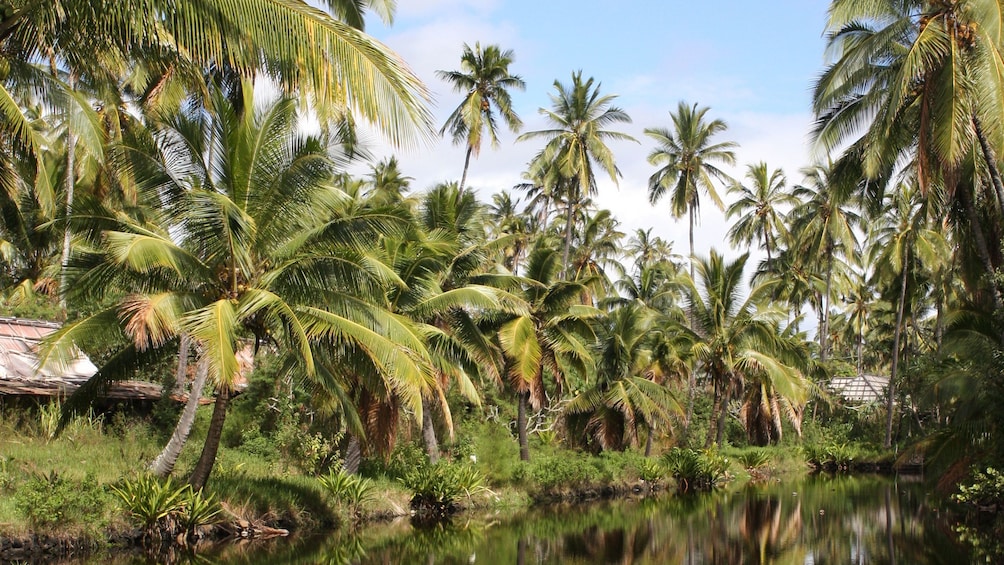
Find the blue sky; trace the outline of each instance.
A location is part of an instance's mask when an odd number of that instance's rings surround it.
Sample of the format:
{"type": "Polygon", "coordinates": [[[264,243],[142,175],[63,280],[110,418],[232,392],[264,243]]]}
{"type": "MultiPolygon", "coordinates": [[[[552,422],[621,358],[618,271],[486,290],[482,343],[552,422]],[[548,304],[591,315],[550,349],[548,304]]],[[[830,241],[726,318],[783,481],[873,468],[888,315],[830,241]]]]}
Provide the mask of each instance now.
{"type": "MultiPolygon", "coordinates": [[[[809,164],[810,90],[824,63],[824,28],[828,3],[820,0],[719,1],[641,0],[400,0],[395,23],[389,28],[372,18],[367,31],[396,50],[423,80],[436,97],[433,109],[438,127],[461,98],[435,77],[436,69],[456,70],[463,43],[496,43],[515,52],[516,60],[511,70],[525,79],[527,91],[513,94],[515,105],[528,131],[543,127],[536,109],[548,106],[554,79],[569,83],[571,72],[578,70],[602,83],[602,93],[618,95],[615,103],[629,113],[634,121],[620,129],[636,137],[641,143],[618,143],[613,146],[623,177],[616,186],[607,180],[601,183],[597,205],[611,209],[621,222],[623,231],[652,227],[655,234],[675,241],[674,250],[686,254],[686,221],[669,218],[667,201],[653,207],[647,203],[646,182],[654,168],[644,159],[653,146],[641,131],[647,127],[669,127],[669,113],[681,99],[711,107],[709,117],[725,119],[731,129],[721,138],[740,143],[734,176],[742,177],[746,164],[762,160],[787,172],[789,183],[800,182],[799,167],[809,164]]],[[[539,142],[514,143],[515,136],[506,133],[498,150],[484,148],[479,159],[472,161],[469,184],[487,201],[492,193],[515,186],[528,159],[539,149],[539,142]]],[[[396,151],[376,142],[377,155],[398,154],[404,173],[415,178],[414,186],[422,190],[440,181],[460,179],[464,150],[445,140],[429,147],[396,151]]],[[[726,250],[724,217],[706,201],[697,238],[697,252],[705,255],[710,247],[726,250]]]]}

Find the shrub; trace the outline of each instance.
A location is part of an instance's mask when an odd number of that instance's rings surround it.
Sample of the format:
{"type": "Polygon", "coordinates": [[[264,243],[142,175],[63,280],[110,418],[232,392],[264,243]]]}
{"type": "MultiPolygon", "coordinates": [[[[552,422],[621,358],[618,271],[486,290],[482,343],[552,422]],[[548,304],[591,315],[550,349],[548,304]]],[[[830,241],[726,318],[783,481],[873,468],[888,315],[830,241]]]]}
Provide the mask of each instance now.
{"type": "Polygon", "coordinates": [[[738,455],[738,459],[745,469],[750,470],[754,470],[765,466],[770,460],[770,454],[766,449],[760,448],[751,448],[744,451],[738,455]]]}
{"type": "Polygon", "coordinates": [[[710,490],[726,479],[729,464],[728,459],[712,449],[699,451],[694,449],[674,448],[662,456],[662,462],[672,475],[679,483],[680,490],[685,491],[692,489],[697,490],[710,490]]]}
{"type": "Polygon", "coordinates": [[[93,475],[88,474],[83,481],[69,480],[53,471],[47,474],[36,473],[26,482],[19,487],[15,495],[15,506],[28,520],[33,527],[39,529],[48,529],[66,526],[75,521],[82,523],[91,523],[103,514],[105,507],[104,492],[93,475]]]}
{"type": "Polygon", "coordinates": [[[853,463],[861,454],[861,450],[854,445],[846,442],[820,444],[818,445],[808,444],[803,446],[803,451],[808,462],[818,468],[835,471],[848,471],[853,463]]]}
{"type": "Polygon", "coordinates": [[[120,499],[131,516],[136,519],[147,533],[152,533],[161,526],[173,531],[169,522],[172,517],[183,509],[185,493],[188,486],[177,486],[169,479],[163,482],[150,475],[143,474],[134,480],[124,480],[120,487],[112,486],[112,490],[120,499]]]}
{"type": "Polygon", "coordinates": [[[319,479],[324,488],[337,503],[346,507],[352,515],[357,516],[362,505],[371,499],[374,487],[371,480],[350,474],[341,469],[335,470],[333,469],[319,479]]]}
{"type": "Polygon", "coordinates": [[[959,485],[959,492],[952,497],[956,502],[983,507],[991,506],[1004,502],[1004,474],[993,467],[987,467],[985,471],[979,469],[974,472],[970,482],[959,485]]]}
{"type": "Polygon", "coordinates": [[[479,470],[470,465],[440,462],[433,465],[428,464],[418,467],[404,475],[401,479],[402,484],[412,492],[411,506],[418,512],[445,515],[453,512],[457,498],[462,494],[469,496],[475,492],[485,488],[485,477],[479,470]]]}
{"type": "Polygon", "coordinates": [[[192,536],[197,528],[218,523],[223,512],[221,505],[212,493],[207,495],[201,490],[196,490],[188,485],[183,494],[181,502],[181,509],[176,513],[179,524],[187,536],[192,536]]]}
{"type": "Polygon", "coordinates": [[[665,477],[666,473],[665,467],[655,460],[649,459],[644,459],[636,465],[639,476],[643,481],[650,484],[659,483],[665,477]]]}
{"type": "Polygon", "coordinates": [[[150,475],[143,474],[134,480],[124,480],[120,486],[110,487],[123,503],[130,515],[139,522],[146,533],[152,534],[160,528],[174,533],[176,524],[188,536],[192,536],[197,528],[217,522],[223,510],[213,494],[206,495],[202,490],[195,490],[189,485],[176,485],[170,479],[161,481],[150,475]]]}

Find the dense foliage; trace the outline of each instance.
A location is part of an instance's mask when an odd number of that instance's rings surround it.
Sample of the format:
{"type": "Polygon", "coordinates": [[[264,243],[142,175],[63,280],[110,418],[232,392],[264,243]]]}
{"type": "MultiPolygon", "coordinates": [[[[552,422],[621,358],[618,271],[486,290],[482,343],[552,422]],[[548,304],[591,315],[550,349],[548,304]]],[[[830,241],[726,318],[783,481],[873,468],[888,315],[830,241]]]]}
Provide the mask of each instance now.
{"type": "MultiPolygon", "coordinates": [[[[394,140],[405,140],[429,133],[423,88],[406,68],[362,32],[361,6],[389,10],[391,3],[329,2],[330,14],[297,2],[273,3],[246,17],[226,16],[194,33],[190,3],[175,3],[182,17],[165,19],[159,2],[131,2],[148,21],[121,6],[100,26],[81,25],[97,3],[81,1],[3,11],[3,77],[0,92],[0,252],[7,311],[49,313],[70,321],[41,347],[41,361],[57,368],[80,346],[103,361],[96,377],[66,404],[60,428],[109,382],[178,357],[177,387],[216,393],[202,451],[189,480],[197,492],[209,479],[222,443],[325,479],[324,489],[355,512],[367,489],[337,469],[402,479],[424,503],[449,504],[459,493],[498,477],[463,476],[456,460],[530,456],[558,445],[594,454],[641,451],[660,456],[673,475],[706,487],[726,474],[714,446],[795,444],[804,431],[817,435],[805,451],[825,464],[847,465],[850,436],[872,447],[903,448],[958,480],[977,464],[1000,464],[1004,277],[1004,196],[999,157],[1004,154],[1004,6],[1001,2],[833,0],[826,32],[834,58],[814,86],[815,142],[830,158],[805,168],[799,183],[763,162],[748,164],[744,181],[729,176],[737,144],[727,140],[728,125],[705,107],[680,101],[668,127],[652,127],[650,201],[669,200],[669,216],[689,219],[691,258],[684,260],[649,229],[625,235],[616,217],[592,204],[597,174],[620,176],[610,140],[636,141],[613,128],[631,120],[595,79],[573,72],[570,83],[555,81],[545,128],[517,138],[540,148],[520,179],[485,203],[466,184],[470,157],[499,135],[496,118],[520,130],[507,90],[524,88],[512,52],[495,45],[464,47],[460,69],[439,74],[466,95],[441,130],[468,147],[462,179],[420,190],[393,159],[371,165],[370,175],[344,172],[363,159],[352,116],[372,121],[394,140]],[[694,256],[693,230],[703,194],[732,218],[731,244],[763,250],[767,259],[752,267],[748,254],[694,256]],[[830,387],[833,378],[865,374],[888,376],[883,402],[855,406],[830,387]],[[459,421],[500,428],[483,434],[496,450],[473,453],[459,421]],[[310,100],[322,127],[312,136],[299,130],[301,100],[310,100]],[[237,357],[249,347],[261,368],[248,389],[237,357]],[[250,81],[265,75],[275,80],[281,93],[265,100],[250,81]],[[271,34],[261,18],[288,21],[290,37],[271,34]],[[255,50],[237,53],[235,30],[245,30],[255,50]],[[308,29],[319,32],[320,43],[303,39],[308,29]]],[[[606,477],[606,470],[556,456],[550,466],[514,462],[505,479],[555,486],[606,477]]],[[[183,411],[158,474],[170,474],[194,423],[197,401],[183,411]]],[[[68,497],[55,474],[30,490],[68,497]]],[[[205,8],[230,15],[230,2],[219,0],[205,8]]],[[[637,472],[655,478],[658,468],[639,462],[637,472]]]]}

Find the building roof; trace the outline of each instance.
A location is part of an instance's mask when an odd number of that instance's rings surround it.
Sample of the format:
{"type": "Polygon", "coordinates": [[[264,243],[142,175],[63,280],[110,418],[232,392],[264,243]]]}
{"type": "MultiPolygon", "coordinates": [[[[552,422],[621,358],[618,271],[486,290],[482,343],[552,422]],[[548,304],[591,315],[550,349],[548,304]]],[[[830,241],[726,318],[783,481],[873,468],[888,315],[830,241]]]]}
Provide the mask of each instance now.
{"type": "Polygon", "coordinates": [[[856,403],[865,403],[878,402],[885,399],[885,392],[889,384],[889,378],[885,376],[863,374],[855,377],[838,377],[831,380],[829,386],[831,391],[842,396],[846,401],[856,403]]]}
{"type": "MultiPolygon", "coordinates": [[[[0,395],[53,396],[68,396],[94,375],[98,369],[82,351],[65,367],[59,372],[47,367],[39,371],[37,353],[42,339],[61,328],[60,323],[27,319],[0,317],[0,395]]],[[[160,384],[141,381],[122,381],[110,384],[105,397],[121,399],[157,399],[163,394],[160,384]]]]}

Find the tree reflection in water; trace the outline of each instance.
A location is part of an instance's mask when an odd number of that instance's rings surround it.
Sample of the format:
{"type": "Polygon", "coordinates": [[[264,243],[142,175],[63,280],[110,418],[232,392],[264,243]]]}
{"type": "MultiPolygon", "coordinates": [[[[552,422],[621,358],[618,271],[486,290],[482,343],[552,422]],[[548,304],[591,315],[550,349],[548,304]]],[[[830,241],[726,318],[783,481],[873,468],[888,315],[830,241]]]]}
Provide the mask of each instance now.
{"type": "Polygon", "coordinates": [[[942,514],[928,506],[923,485],[872,477],[813,477],[799,483],[752,486],[736,492],[723,492],[543,509],[520,516],[488,516],[418,529],[407,524],[371,525],[298,544],[281,541],[266,552],[207,556],[197,562],[262,564],[293,563],[366,564],[426,563],[431,564],[509,564],[528,565],[568,563],[720,565],[930,564],[971,562],[965,549],[953,541],[953,526],[942,521],[942,514]]]}

